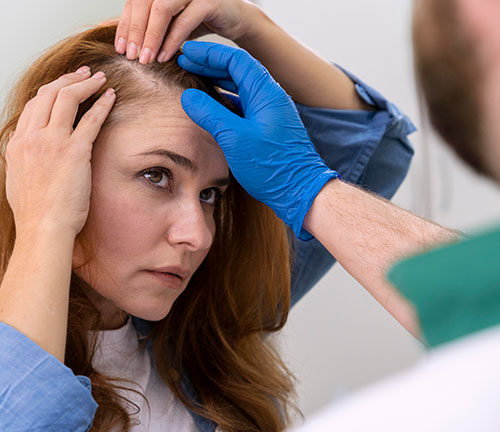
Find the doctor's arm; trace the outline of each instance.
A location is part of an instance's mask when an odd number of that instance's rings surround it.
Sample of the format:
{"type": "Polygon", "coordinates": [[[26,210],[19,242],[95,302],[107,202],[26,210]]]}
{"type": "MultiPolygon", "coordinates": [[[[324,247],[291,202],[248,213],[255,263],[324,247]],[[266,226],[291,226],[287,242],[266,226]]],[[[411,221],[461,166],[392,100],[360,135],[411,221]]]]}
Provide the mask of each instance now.
{"type": "Polygon", "coordinates": [[[392,263],[405,256],[453,239],[456,234],[415,216],[340,180],[338,172],[329,168],[314,147],[290,98],[263,67],[244,51],[221,45],[189,41],[184,48],[184,56],[179,57],[179,64],[190,71],[214,77],[228,90],[237,91],[241,98],[244,118],[228,111],[205,94],[195,90],[186,90],[182,97],[182,104],[188,115],[199,125],[211,133],[223,150],[234,176],[252,196],[268,205],[293,231],[301,241],[310,241],[314,235],[343,266],[398,320],[413,334],[418,335],[418,325],[410,304],[385,282],[385,274],[392,263]]]}
{"type": "Polygon", "coordinates": [[[419,337],[420,331],[414,309],[386,279],[387,270],[399,260],[408,256],[428,249],[440,244],[458,239],[458,234],[400,208],[379,197],[339,180],[329,181],[316,197],[304,220],[303,228],[319,240],[338,261],[363,287],[413,335],[419,337]]]}

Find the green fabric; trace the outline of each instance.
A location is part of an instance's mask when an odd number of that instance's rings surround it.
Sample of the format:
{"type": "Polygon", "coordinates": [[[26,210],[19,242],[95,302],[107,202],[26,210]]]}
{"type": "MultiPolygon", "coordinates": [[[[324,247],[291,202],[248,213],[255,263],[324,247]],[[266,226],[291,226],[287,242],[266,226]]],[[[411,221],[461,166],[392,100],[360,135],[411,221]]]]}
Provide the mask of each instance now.
{"type": "Polygon", "coordinates": [[[445,343],[500,323],[500,226],[468,239],[403,261],[395,265],[388,273],[388,278],[415,306],[420,319],[425,341],[432,347],[445,343]]]}

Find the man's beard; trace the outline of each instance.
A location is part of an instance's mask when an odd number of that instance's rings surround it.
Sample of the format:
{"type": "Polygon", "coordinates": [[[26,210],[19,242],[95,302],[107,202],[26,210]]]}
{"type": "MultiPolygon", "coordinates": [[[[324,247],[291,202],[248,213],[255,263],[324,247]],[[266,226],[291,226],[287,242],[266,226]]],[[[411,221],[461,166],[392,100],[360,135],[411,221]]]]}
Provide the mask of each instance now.
{"type": "Polygon", "coordinates": [[[463,160],[481,174],[492,175],[486,163],[485,146],[481,124],[482,119],[480,97],[481,73],[472,38],[467,35],[459,16],[455,0],[430,0],[425,2],[425,19],[415,21],[414,30],[415,63],[417,78],[424,94],[431,122],[434,127],[463,160]],[[438,36],[434,43],[425,42],[426,33],[432,26],[435,31],[433,37],[438,36]]]}

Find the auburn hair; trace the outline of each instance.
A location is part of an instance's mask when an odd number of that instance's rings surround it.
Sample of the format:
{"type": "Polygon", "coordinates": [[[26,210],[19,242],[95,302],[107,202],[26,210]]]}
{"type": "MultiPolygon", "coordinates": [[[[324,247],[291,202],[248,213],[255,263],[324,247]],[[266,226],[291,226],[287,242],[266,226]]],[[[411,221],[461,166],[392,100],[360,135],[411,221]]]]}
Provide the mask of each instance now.
{"type": "MultiPolygon", "coordinates": [[[[188,408],[219,425],[224,431],[277,431],[288,425],[294,379],[272,344],[269,334],[279,331],[286,322],[290,303],[290,255],[289,235],[285,226],[270,209],[254,200],[234,179],[215,210],[216,232],[211,250],[165,318],[152,324],[152,329],[144,343],[151,343],[153,360],[161,377],[177,398],[188,408]],[[187,377],[198,398],[194,400],[186,394],[182,377],[187,377]]],[[[206,92],[227,106],[231,103],[207,80],[187,72],[178,66],[175,58],[167,63],[143,65],[126,59],[114,51],[115,24],[96,27],[68,38],[51,48],[34,63],[20,79],[8,98],[0,131],[1,156],[0,177],[0,283],[5,273],[15,242],[15,221],[5,193],[5,152],[11,132],[15,129],[25,104],[36,95],[40,87],[87,64],[93,72],[104,71],[107,77],[107,86],[116,89],[117,99],[106,123],[121,122],[131,112],[147,104],[158,107],[169,93],[162,90],[196,88],[206,92]]],[[[131,418],[124,404],[130,402],[116,391],[122,387],[92,367],[92,361],[96,348],[97,332],[101,323],[99,312],[85,294],[86,283],[72,271],[65,364],[77,375],[86,375],[92,380],[92,395],[98,406],[91,431],[103,432],[114,430],[127,431],[131,425],[131,418]]],[[[87,261],[92,258],[92,239],[85,227],[75,240],[85,248],[87,261]]],[[[103,92],[104,88],[80,106],[75,124],[103,92]]]]}

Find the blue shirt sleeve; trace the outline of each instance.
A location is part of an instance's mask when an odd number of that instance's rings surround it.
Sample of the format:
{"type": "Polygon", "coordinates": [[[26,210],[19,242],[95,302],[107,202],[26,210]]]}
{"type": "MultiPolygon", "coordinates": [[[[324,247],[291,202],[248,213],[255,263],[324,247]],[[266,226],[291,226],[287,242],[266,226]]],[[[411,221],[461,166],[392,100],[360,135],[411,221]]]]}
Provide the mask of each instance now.
{"type": "MultiPolygon", "coordinates": [[[[379,92],[365,84],[355,76],[344,70],[354,83],[358,94],[367,103],[375,107],[374,111],[357,111],[322,109],[297,104],[300,115],[318,152],[330,168],[339,172],[346,182],[359,185],[388,199],[392,197],[406,176],[413,154],[413,149],[407,137],[416,130],[412,122],[397,107],[382,96],[379,92]]],[[[327,250],[315,239],[307,242],[292,238],[294,242],[295,258],[292,270],[292,287],[291,302],[292,306],[306,294],[334,264],[335,260],[327,250]]]]}
{"type": "Polygon", "coordinates": [[[96,403],[91,395],[91,382],[87,376],[75,376],[71,370],[22,333],[7,324],[0,322],[0,431],[19,432],[23,431],[38,432],[87,432],[91,427],[97,407],[96,403]]]}

